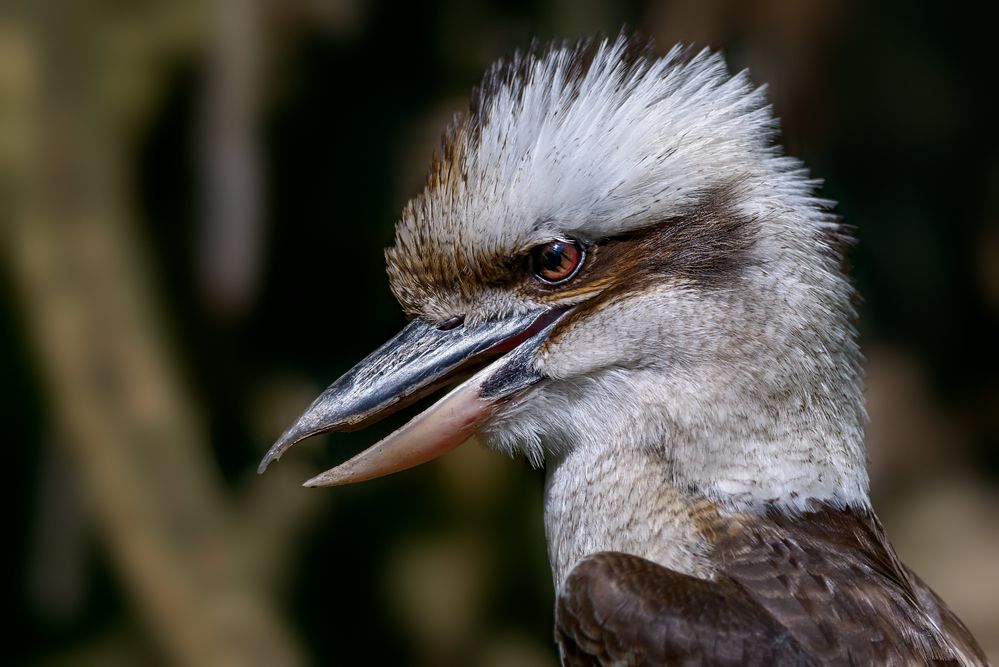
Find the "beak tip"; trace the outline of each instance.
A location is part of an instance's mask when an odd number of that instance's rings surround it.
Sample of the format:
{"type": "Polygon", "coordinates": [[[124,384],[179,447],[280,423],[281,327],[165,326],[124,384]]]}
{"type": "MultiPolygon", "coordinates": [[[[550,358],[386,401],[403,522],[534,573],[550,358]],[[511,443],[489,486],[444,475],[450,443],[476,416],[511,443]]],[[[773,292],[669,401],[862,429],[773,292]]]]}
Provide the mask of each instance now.
{"type": "Polygon", "coordinates": [[[317,433],[319,431],[302,428],[301,423],[301,418],[292,425],[271,447],[264,456],[257,468],[257,474],[263,474],[270,464],[280,459],[284,452],[295,444],[308,437],[317,433]]]}
{"type": "Polygon", "coordinates": [[[282,437],[269,449],[260,462],[257,468],[257,473],[262,474],[266,471],[270,464],[280,459],[283,452],[292,444],[287,442],[286,438],[282,437]]]}
{"type": "Polygon", "coordinates": [[[308,488],[317,488],[339,486],[340,478],[334,474],[336,469],[331,469],[317,475],[309,479],[302,484],[303,487],[308,488]]]}

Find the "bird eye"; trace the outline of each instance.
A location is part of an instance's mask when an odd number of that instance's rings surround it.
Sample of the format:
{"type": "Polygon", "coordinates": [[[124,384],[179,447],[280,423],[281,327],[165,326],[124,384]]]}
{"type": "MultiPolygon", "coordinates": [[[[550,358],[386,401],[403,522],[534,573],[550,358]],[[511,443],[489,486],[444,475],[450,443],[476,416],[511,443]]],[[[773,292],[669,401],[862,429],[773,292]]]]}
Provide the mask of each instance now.
{"type": "Polygon", "coordinates": [[[584,248],[577,241],[569,241],[557,240],[536,247],[531,251],[530,260],[531,271],[535,277],[549,284],[558,284],[568,280],[574,276],[582,264],[585,254],[584,248]]]}

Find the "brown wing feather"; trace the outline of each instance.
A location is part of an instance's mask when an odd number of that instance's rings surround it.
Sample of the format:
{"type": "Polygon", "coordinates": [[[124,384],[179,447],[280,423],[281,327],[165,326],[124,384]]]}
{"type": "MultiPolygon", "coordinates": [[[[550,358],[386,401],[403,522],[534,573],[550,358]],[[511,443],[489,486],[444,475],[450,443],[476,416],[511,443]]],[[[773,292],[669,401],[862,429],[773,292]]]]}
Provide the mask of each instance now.
{"type": "Polygon", "coordinates": [[[717,583],[680,574],[637,556],[612,552],[602,552],[585,558],[573,569],[560,589],[556,611],[556,637],[564,665],[741,665],[815,664],[787,631],[731,582],[717,583]]]}
{"type": "Polygon", "coordinates": [[[748,595],[793,633],[803,646],[825,664],[868,664],[891,665],[928,664],[958,664],[949,643],[924,610],[873,514],[822,507],[817,511],[794,515],[772,510],[764,520],[750,522],[740,531],[735,531],[718,543],[715,554],[724,573],[745,589],[748,595]]]}
{"type": "Polygon", "coordinates": [[[708,530],[716,542],[713,557],[718,569],[714,582],[689,577],[632,555],[609,553],[596,554],[579,562],[560,589],[556,612],[556,634],[565,665],[808,664],[847,665],[988,664],[987,658],[964,627],[937,597],[899,562],[872,513],[819,506],[812,511],[791,515],[775,510],[762,517],[719,518],[708,530]]]}
{"type": "Polygon", "coordinates": [[[948,640],[957,654],[963,659],[966,664],[990,664],[984,651],[964,624],[933,590],[926,585],[916,574],[903,565],[904,569],[921,604],[948,640]]]}

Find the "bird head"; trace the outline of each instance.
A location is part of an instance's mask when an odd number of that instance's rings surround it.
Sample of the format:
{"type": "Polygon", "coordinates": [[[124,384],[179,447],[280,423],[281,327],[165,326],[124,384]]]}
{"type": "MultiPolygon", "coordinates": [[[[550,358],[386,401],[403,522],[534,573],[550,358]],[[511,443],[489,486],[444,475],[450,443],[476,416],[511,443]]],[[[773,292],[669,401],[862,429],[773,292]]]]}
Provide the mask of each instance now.
{"type": "Polygon", "coordinates": [[[754,87],[745,72],[731,77],[719,55],[676,48],[658,59],[625,37],[535,50],[494,66],[474,94],[470,109],[448,128],[424,190],[406,206],[386,255],[392,290],[411,320],[400,333],[331,385],[280,438],[261,463],[261,470],[295,443],[319,432],[357,429],[459,380],[440,400],[377,445],[306,483],[311,486],[340,485],[386,474],[433,459],[476,434],[488,446],[553,464],[583,448],[642,447],[663,462],[665,476],[735,502],[786,501],[810,497],[866,499],[859,355],[851,322],[853,290],[840,269],[842,230],[801,165],[774,146],[776,123],[761,88],[754,87]]]}

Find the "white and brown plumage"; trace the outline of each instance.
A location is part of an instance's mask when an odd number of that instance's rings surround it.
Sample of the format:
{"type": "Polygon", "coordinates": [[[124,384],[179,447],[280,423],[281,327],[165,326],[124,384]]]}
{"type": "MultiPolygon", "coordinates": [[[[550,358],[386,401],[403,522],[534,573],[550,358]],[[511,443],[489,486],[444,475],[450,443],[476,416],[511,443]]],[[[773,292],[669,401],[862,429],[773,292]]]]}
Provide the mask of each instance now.
{"type": "Polygon", "coordinates": [[[413,321],[402,332],[329,387],[269,451],[261,470],[294,443],[316,433],[360,427],[461,377],[472,376],[408,424],[367,451],[306,483],[322,487],[360,481],[424,462],[458,445],[473,433],[498,450],[522,453],[547,469],[546,529],[556,589],[556,636],[564,664],[985,664],[987,659],[962,624],[922,582],[898,561],[869,503],[863,436],[862,374],[853,326],[852,288],[840,268],[844,234],[802,166],[773,147],[776,124],[760,90],[743,74],[729,76],[719,55],[674,50],[658,60],[620,38],[536,52],[493,67],[466,114],[452,124],[424,191],[406,207],[387,257],[393,291],[413,321]]]}

